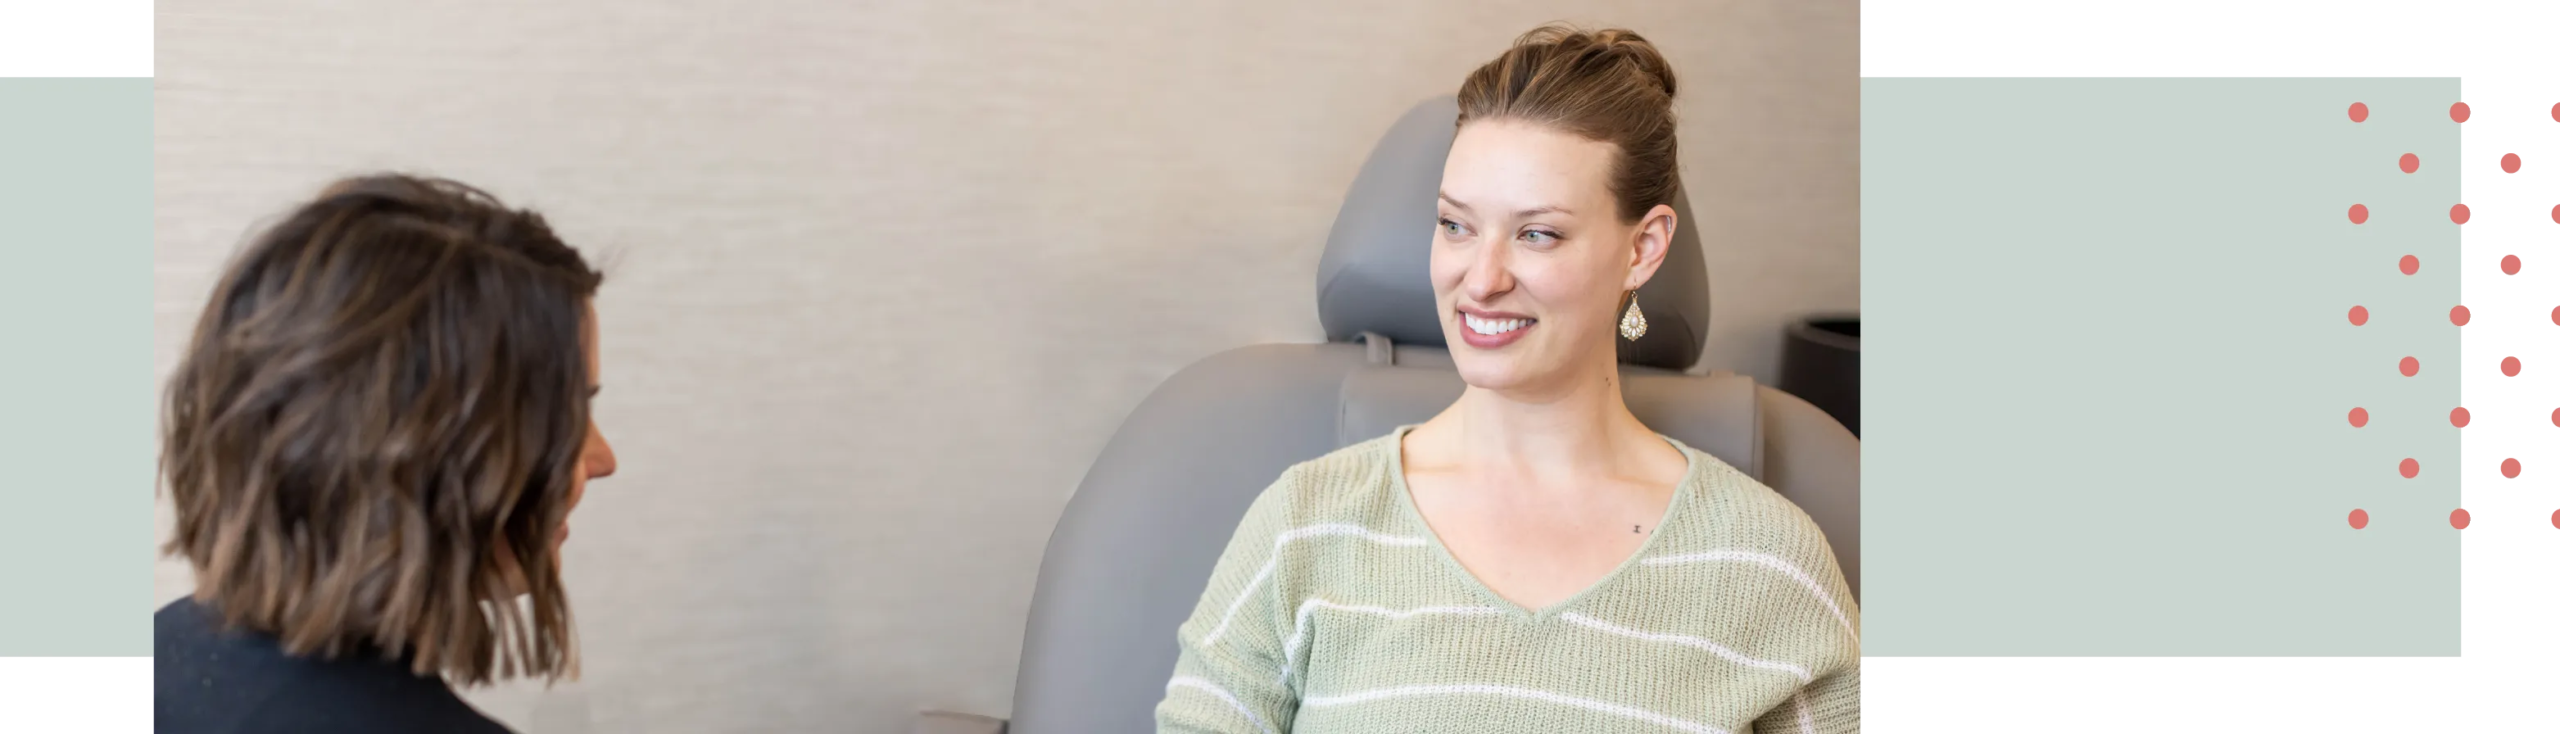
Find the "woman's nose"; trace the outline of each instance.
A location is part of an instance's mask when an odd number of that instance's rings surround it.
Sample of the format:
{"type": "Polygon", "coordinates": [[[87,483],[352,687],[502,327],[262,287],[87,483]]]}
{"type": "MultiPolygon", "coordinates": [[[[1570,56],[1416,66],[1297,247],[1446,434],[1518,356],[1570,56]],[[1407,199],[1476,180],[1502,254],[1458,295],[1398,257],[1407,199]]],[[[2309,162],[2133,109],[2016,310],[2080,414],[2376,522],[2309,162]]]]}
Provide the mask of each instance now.
{"type": "Polygon", "coordinates": [[[1470,298],[1479,303],[1487,302],[1511,289],[1513,280],[1508,271],[1508,248],[1497,244],[1491,244],[1478,248],[1469,266],[1464,282],[1465,291],[1470,298]]]}
{"type": "Polygon", "coordinates": [[[611,476],[617,470],[617,461],[613,450],[599,429],[591,424],[589,436],[584,458],[588,477],[592,479],[611,476]]]}

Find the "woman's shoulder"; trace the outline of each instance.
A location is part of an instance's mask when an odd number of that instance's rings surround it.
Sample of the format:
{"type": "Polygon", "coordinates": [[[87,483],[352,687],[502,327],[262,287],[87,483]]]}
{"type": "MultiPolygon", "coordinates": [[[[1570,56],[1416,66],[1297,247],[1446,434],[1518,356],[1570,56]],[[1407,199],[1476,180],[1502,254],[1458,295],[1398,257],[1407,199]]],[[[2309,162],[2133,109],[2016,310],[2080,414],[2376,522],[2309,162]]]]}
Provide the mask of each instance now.
{"type": "Polygon", "coordinates": [[[1287,517],[1290,523],[1384,521],[1391,511],[1397,459],[1402,445],[1397,432],[1351,444],[1287,467],[1256,501],[1287,517]]]}
{"type": "Polygon", "coordinates": [[[1680,448],[1691,460],[1695,468],[1681,489],[1695,511],[1684,514],[1701,545],[1763,552],[1793,559],[1830,561],[1830,546],[1820,526],[1798,506],[1766,484],[1717,457],[1681,443],[1680,448]]]}
{"type": "Polygon", "coordinates": [[[215,734],[274,731],[483,732],[502,733],[508,730],[465,704],[441,678],[413,673],[401,662],[351,651],[331,660],[287,654],[274,636],[228,628],[214,608],[184,597],[155,612],[155,725],[158,731],[215,734]]]}
{"type": "Polygon", "coordinates": [[[1846,631],[1840,638],[1854,660],[1859,612],[1825,532],[1810,516],[1771,487],[1708,453],[1683,445],[1682,449],[1691,456],[1695,471],[1683,487],[1677,528],[1660,539],[1673,541],[1649,553],[1642,562],[1648,567],[1704,570],[1662,577],[1693,585],[1698,591],[1717,590],[1744,595],[1747,604],[1793,606],[1797,612],[1769,611],[1770,618],[1807,619],[1814,629],[1846,631]]]}

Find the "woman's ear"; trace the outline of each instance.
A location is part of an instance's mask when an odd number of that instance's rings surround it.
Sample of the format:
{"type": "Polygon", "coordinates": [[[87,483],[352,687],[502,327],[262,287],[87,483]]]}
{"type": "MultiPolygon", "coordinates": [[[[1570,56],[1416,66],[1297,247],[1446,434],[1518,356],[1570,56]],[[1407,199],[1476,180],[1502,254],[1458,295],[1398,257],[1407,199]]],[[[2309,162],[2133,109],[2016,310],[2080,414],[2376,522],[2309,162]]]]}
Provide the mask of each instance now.
{"type": "Polygon", "coordinates": [[[1659,268],[1667,255],[1673,236],[1679,224],[1676,212],[1670,205],[1657,205],[1647,212],[1637,225],[1630,269],[1622,289],[1632,291],[1644,285],[1659,268]]]}

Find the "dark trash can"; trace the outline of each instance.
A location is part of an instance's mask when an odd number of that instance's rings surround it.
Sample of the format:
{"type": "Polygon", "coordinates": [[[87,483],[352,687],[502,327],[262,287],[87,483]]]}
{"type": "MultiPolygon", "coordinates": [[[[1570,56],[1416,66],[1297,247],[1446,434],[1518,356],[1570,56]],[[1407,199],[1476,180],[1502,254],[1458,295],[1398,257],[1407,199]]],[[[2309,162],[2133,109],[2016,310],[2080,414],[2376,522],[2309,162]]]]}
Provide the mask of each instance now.
{"type": "Polygon", "coordinates": [[[1859,430],[1859,317],[1855,313],[1811,316],[1791,323],[1787,329],[1781,357],[1779,389],[1799,397],[1830,414],[1855,435],[1859,430]]]}

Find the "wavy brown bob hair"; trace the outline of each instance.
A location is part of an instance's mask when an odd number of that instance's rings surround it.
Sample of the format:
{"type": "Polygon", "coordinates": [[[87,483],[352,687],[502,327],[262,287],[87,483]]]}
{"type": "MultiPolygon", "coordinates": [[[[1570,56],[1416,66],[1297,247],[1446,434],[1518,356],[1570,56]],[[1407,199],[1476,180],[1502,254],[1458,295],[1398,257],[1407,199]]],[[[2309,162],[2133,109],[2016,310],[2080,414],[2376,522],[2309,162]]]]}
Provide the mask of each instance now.
{"type": "Polygon", "coordinates": [[[177,513],[175,536],[163,550],[189,559],[198,585],[194,597],[231,625],[276,636],[289,654],[323,657],[366,655],[406,660],[414,671],[473,685],[521,675],[551,679],[575,675],[575,641],[554,554],[589,423],[588,301],[603,279],[534,212],[508,208],[484,192],[447,180],[377,174],[338,182],[248,243],[216,286],[167,392],[161,470],[177,513]]]}

